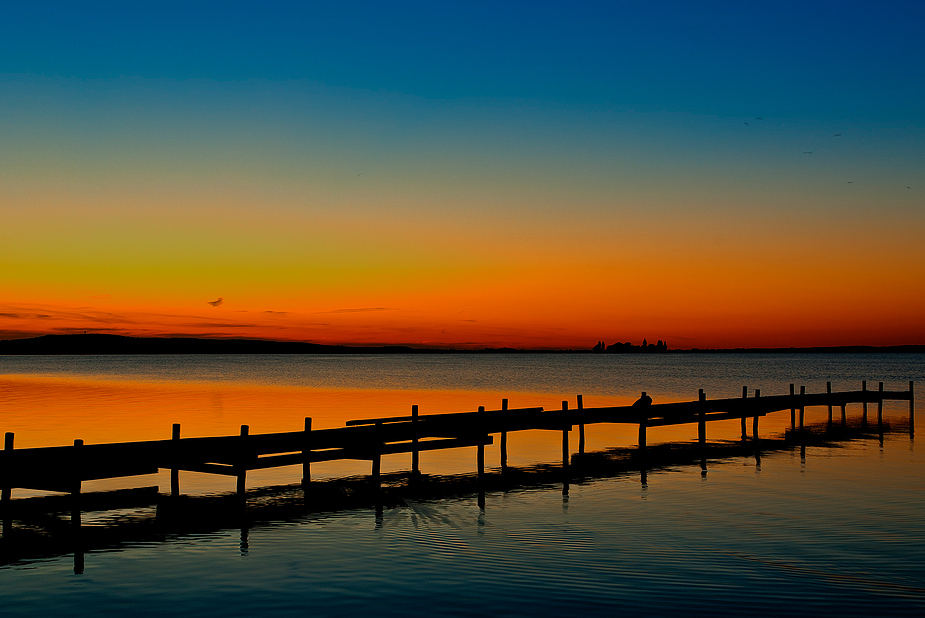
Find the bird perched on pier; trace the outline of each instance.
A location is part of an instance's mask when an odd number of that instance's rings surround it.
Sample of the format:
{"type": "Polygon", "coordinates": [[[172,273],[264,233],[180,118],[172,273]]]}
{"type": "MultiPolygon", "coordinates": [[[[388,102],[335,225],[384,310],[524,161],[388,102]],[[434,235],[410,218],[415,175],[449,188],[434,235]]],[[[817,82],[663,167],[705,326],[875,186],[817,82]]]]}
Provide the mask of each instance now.
{"type": "Polygon", "coordinates": [[[642,392],[641,396],[633,405],[634,407],[645,406],[649,406],[652,402],[652,398],[647,395],[646,392],[642,392]]]}

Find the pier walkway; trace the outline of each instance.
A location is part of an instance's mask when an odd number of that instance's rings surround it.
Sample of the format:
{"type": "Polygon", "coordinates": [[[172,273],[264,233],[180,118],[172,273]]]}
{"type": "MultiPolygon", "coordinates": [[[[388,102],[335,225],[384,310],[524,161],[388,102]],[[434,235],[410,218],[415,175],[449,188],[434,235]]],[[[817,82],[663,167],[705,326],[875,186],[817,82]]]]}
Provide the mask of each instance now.
{"type": "Polygon", "coordinates": [[[399,453],[411,453],[412,474],[420,473],[420,451],[477,446],[476,471],[481,478],[485,468],[485,446],[500,438],[500,465],[503,472],[507,465],[507,434],[514,431],[545,430],[562,432],[562,469],[567,473],[571,457],[569,435],[577,428],[577,454],[584,455],[586,426],[602,423],[638,424],[638,449],[645,453],[647,428],[670,425],[698,424],[698,441],[705,446],[707,423],[740,418],[743,440],[748,439],[748,423],[750,419],[752,439],[758,440],[758,420],[769,413],[790,411],[792,430],[803,429],[805,407],[828,406],[828,423],[833,424],[833,408],[840,408],[840,423],[846,424],[846,405],[858,403],[863,405],[862,424],[867,425],[868,404],[877,404],[877,424],[882,427],[883,401],[906,399],[909,403],[909,433],[914,433],[914,384],[910,381],[907,391],[884,391],[882,381],[877,390],[868,390],[865,381],[858,391],[832,392],[829,382],[825,393],[806,393],[803,386],[797,394],[790,384],[790,394],[762,397],[757,389],[750,398],[745,387],[741,398],[708,399],[702,389],[696,401],[653,404],[645,394],[632,406],[584,408],[580,394],[573,409],[565,400],[559,410],[545,410],[541,407],[509,409],[505,398],[500,409],[446,414],[420,415],[415,405],[410,416],[351,420],[344,427],[312,430],[312,418],[306,418],[301,431],[250,435],[248,426],[242,425],[240,435],[182,438],[179,424],[174,425],[171,439],[151,441],[98,444],[85,444],[79,439],[69,446],[14,449],[14,434],[6,432],[4,450],[0,452],[0,510],[11,500],[11,489],[22,488],[70,493],[78,498],[83,481],[152,474],[161,469],[171,469],[171,495],[180,495],[179,470],[236,476],[238,494],[244,497],[247,471],[291,465],[302,465],[302,484],[306,489],[311,482],[311,463],[347,459],[371,461],[371,481],[379,483],[381,456],[399,453]]]}

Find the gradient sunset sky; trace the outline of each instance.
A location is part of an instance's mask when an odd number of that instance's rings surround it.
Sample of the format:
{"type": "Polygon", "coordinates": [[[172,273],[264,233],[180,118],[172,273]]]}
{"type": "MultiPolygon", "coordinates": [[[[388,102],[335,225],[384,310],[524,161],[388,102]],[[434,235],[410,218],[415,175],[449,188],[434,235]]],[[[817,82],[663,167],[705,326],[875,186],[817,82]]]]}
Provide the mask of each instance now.
{"type": "Polygon", "coordinates": [[[0,339],[69,332],[266,338],[336,343],[392,343],[466,347],[591,347],[597,342],[666,340],[671,348],[925,343],[925,3],[917,2],[157,2],[23,2],[4,6],[0,26],[0,339]]]}

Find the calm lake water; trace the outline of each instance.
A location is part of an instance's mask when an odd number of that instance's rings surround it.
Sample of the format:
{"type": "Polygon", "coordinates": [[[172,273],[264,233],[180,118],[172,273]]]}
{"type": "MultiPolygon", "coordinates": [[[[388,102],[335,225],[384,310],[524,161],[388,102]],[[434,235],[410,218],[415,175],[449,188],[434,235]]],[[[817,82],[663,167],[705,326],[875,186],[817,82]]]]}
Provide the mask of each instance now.
{"type": "MultiPolygon", "coordinates": [[[[637,473],[573,484],[566,500],[557,486],[489,493],[481,510],[473,497],[404,501],[377,514],[373,509],[312,513],[291,520],[263,522],[247,530],[221,529],[199,534],[174,534],[156,542],[123,543],[116,549],[86,553],[84,573],[75,575],[73,555],[21,561],[0,568],[0,604],[4,615],[95,615],[102,614],[229,616],[276,615],[518,615],[798,615],[822,612],[850,616],[925,614],[925,463],[904,427],[909,403],[892,401],[884,407],[885,420],[897,428],[880,442],[876,435],[799,448],[711,461],[706,477],[695,464],[652,470],[643,486],[637,473]]],[[[503,396],[515,407],[541,405],[552,409],[582,393],[586,406],[629,403],[646,390],[657,402],[695,399],[701,387],[710,398],[741,396],[743,384],[766,395],[788,393],[790,383],[823,393],[827,379],[836,390],[858,389],[863,379],[871,389],[903,390],[925,376],[925,355],[719,355],[613,356],[523,355],[268,357],[0,357],[0,431],[15,431],[17,447],[169,437],[171,422],[182,423],[184,435],[234,434],[243,422],[255,433],[300,429],[304,415],[315,418],[315,427],[342,426],[347,419],[404,414],[416,403],[424,414],[498,407],[503,396]]],[[[511,437],[511,465],[557,461],[560,436],[550,431],[511,437]]],[[[473,449],[422,454],[424,473],[454,474],[474,471],[473,449]]],[[[588,429],[588,450],[633,446],[636,427],[594,426],[588,429]]],[[[184,493],[222,493],[233,489],[233,480],[190,474],[180,476],[184,493]]],[[[650,430],[649,443],[694,440],[696,425],[650,430]]],[[[282,469],[248,476],[249,486],[298,481],[298,470],[282,469]]],[[[369,463],[318,465],[321,478],[369,473],[369,463]]],[[[762,436],[780,435],[789,425],[789,413],[777,413],[761,420],[762,436]]],[[[736,439],[738,422],[710,424],[709,440],[736,439]]],[[[383,460],[383,471],[408,469],[408,455],[383,460]]],[[[826,409],[807,409],[807,423],[824,421],[826,409]]],[[[135,481],[134,485],[165,484],[163,474],[135,481]]],[[[486,460],[496,462],[497,450],[488,449],[486,460]]],[[[848,407],[852,423],[861,410],[848,407]]],[[[14,498],[35,494],[14,490],[14,498]]],[[[86,490],[117,487],[104,483],[86,490]]]]}

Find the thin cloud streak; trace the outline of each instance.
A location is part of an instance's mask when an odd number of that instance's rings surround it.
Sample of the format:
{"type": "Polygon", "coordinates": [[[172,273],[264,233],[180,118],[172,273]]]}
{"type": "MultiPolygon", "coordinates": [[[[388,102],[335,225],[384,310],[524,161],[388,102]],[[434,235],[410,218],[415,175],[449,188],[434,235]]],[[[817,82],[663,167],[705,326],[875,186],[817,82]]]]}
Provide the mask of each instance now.
{"type": "Polygon", "coordinates": [[[318,314],[331,314],[354,313],[377,312],[394,310],[386,307],[370,307],[368,308],[348,308],[319,312],[315,312],[318,314]]]}

